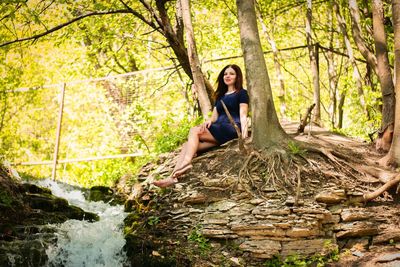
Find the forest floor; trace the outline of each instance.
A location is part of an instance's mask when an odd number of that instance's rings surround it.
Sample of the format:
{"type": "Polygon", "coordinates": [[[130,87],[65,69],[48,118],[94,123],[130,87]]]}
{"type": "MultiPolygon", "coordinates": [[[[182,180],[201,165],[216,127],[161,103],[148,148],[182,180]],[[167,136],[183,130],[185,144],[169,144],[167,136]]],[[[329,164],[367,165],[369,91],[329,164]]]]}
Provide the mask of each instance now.
{"type": "MultiPolygon", "coordinates": [[[[277,149],[271,153],[252,150],[247,143],[248,150],[253,152],[245,154],[239,151],[237,141],[232,141],[223,146],[198,155],[193,161],[193,168],[186,174],[182,175],[177,185],[165,196],[177,194],[188,194],[188,188],[204,188],[203,192],[208,199],[228,198],[244,189],[251,198],[265,198],[265,192],[276,191],[287,203],[292,201],[295,205],[310,201],[315,201],[317,195],[325,191],[337,192],[344,197],[340,203],[341,207],[366,207],[371,217],[364,219],[370,220],[379,225],[377,234],[393,234],[391,239],[381,243],[373,242],[371,237],[354,238],[351,242],[347,240],[337,241],[340,249],[340,261],[329,266],[400,266],[400,198],[395,187],[366,202],[360,200],[365,194],[373,192],[398,174],[399,170],[380,168],[377,162],[383,155],[376,151],[374,144],[337,134],[315,126],[307,126],[304,134],[296,134],[298,123],[282,123],[283,128],[295,140],[301,142],[290,145],[286,148],[277,149]],[[227,189],[214,191],[208,189],[222,187],[227,189]],[[301,144],[306,145],[304,150],[301,144]]],[[[177,157],[177,151],[161,156],[157,163],[150,163],[144,166],[138,178],[145,183],[149,183],[156,178],[161,179],[166,177],[171,173],[177,157]]],[[[140,194],[145,195],[149,192],[154,192],[155,188],[151,187],[140,194]]]]}

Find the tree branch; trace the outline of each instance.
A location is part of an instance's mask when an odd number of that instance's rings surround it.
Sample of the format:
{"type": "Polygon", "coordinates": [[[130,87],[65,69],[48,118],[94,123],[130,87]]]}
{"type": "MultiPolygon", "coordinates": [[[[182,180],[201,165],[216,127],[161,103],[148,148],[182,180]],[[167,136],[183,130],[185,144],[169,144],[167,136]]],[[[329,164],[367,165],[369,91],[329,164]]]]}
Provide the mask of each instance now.
{"type": "Polygon", "coordinates": [[[0,47],[2,47],[15,43],[38,39],[44,36],[61,29],[73,23],[83,19],[87,17],[94,16],[111,14],[126,13],[134,13],[130,10],[110,10],[112,11],[96,12],[90,13],[76,17],[69,21],[56,26],[46,31],[32,36],[19,39],[17,39],[0,44],[0,47]]]}
{"type": "Polygon", "coordinates": [[[239,128],[236,124],[230,113],[225,104],[221,99],[221,103],[227,115],[230,122],[236,131],[237,135],[238,135],[239,149],[242,152],[246,153],[246,150],[244,146],[244,141],[241,132],[239,128]]]}

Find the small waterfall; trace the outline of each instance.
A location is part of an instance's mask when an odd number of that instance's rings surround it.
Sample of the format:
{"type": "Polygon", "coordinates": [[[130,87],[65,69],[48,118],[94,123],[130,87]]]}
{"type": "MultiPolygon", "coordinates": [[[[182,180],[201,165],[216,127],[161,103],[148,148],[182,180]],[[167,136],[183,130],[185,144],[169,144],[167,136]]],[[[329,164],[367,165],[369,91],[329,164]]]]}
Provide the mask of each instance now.
{"type": "Polygon", "coordinates": [[[84,210],[98,214],[101,219],[97,222],[92,223],[85,221],[73,220],[69,220],[60,225],[54,225],[57,229],[57,244],[48,248],[46,252],[49,258],[48,267],[62,266],[67,267],[112,267],[123,266],[126,261],[126,255],[122,250],[125,243],[122,229],[123,225],[123,220],[126,216],[121,205],[113,206],[103,202],[90,202],[86,201],[82,192],[78,190],[69,188],[65,185],[47,179],[39,182],[39,185],[51,189],[54,195],[67,199],[70,204],[80,207],[84,210]]]}

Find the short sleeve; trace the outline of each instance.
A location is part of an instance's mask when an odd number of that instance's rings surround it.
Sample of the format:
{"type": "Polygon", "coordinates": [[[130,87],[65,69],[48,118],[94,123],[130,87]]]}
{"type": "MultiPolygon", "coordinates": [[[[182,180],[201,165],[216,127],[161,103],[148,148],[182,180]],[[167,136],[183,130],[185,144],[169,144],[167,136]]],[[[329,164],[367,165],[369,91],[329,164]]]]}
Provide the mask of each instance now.
{"type": "Polygon", "coordinates": [[[240,89],[239,96],[239,103],[244,103],[248,104],[249,102],[249,97],[247,91],[248,90],[243,89],[241,91],[240,89]]]}

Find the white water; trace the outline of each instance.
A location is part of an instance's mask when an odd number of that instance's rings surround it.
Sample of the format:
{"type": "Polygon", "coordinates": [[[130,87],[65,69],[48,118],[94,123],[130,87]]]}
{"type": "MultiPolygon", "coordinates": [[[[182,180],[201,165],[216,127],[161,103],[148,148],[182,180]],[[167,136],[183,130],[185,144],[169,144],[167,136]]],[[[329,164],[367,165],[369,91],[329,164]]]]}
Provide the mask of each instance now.
{"type": "Polygon", "coordinates": [[[123,226],[123,220],[126,216],[121,205],[113,206],[103,202],[90,202],[86,201],[81,191],[68,189],[65,185],[59,184],[48,179],[39,182],[39,185],[50,189],[54,195],[67,199],[70,204],[77,206],[86,211],[96,213],[101,219],[97,222],[91,222],[76,220],[69,220],[60,225],[54,225],[57,229],[57,244],[48,248],[46,252],[49,258],[48,266],[83,267],[114,267],[123,266],[126,261],[126,256],[122,249],[125,244],[125,240],[122,232],[123,226]]]}

